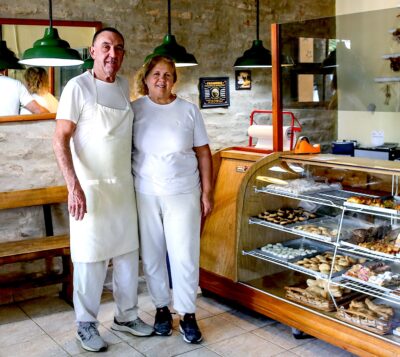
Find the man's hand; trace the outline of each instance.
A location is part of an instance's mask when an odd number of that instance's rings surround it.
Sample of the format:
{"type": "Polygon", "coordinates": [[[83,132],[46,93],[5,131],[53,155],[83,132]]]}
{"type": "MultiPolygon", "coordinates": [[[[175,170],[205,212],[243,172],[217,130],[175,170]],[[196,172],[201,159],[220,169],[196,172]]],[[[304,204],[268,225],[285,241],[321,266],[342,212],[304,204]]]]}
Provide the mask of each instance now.
{"type": "Polygon", "coordinates": [[[71,215],[73,217],[77,220],[82,220],[87,212],[86,205],[86,198],[84,193],[82,189],[79,184],[72,190],[68,192],[68,208],[69,212],[71,215]]]}

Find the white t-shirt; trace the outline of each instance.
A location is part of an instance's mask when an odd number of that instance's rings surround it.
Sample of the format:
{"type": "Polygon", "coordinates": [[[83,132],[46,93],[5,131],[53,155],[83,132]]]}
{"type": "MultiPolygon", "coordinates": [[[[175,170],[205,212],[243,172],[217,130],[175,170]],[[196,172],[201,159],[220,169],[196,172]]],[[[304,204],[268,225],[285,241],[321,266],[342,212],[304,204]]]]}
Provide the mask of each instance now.
{"type": "MultiPolygon", "coordinates": [[[[35,93],[31,95],[41,106],[47,109],[51,113],[57,113],[58,101],[51,93],[48,92],[42,95],[40,95],[35,93]]],[[[20,114],[32,114],[29,110],[25,108],[21,108],[20,114]]]]}
{"type": "Polygon", "coordinates": [[[72,120],[77,125],[73,137],[73,146],[77,154],[85,146],[93,130],[96,126],[96,122],[94,112],[97,94],[97,102],[101,105],[116,109],[123,109],[127,107],[129,102],[129,83],[124,79],[119,77],[112,83],[105,82],[100,80],[94,79],[90,71],[84,73],[71,79],[65,87],[61,95],[57,111],[56,119],[72,120]]]}
{"type": "Polygon", "coordinates": [[[18,80],[2,75],[0,75],[0,116],[13,115],[18,115],[20,111],[20,106],[24,106],[34,100],[24,85],[18,80]]]}
{"type": "Polygon", "coordinates": [[[159,105],[150,100],[147,95],[131,103],[134,112],[133,165],[133,171],[135,178],[135,187],[137,191],[145,194],[164,195],[188,193],[199,187],[200,181],[197,158],[193,148],[208,144],[208,138],[202,116],[197,106],[185,100],[178,98],[166,105],[159,105]]]}

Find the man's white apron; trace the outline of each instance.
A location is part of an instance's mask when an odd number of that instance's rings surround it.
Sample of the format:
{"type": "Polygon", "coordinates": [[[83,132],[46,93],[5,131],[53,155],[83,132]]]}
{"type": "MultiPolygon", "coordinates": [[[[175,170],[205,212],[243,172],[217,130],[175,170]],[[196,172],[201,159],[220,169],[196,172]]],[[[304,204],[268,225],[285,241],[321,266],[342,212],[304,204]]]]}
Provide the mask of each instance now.
{"type": "Polygon", "coordinates": [[[109,259],[138,249],[137,214],[133,178],[131,172],[131,154],[133,114],[128,99],[126,98],[127,105],[125,109],[115,109],[103,106],[98,103],[95,80],[93,77],[93,84],[96,90],[95,111],[96,128],[85,146],[77,153],[73,149],[73,161],[75,170],[86,197],[87,211],[82,221],[77,221],[70,216],[71,255],[72,261],[89,263],[109,259]]]}

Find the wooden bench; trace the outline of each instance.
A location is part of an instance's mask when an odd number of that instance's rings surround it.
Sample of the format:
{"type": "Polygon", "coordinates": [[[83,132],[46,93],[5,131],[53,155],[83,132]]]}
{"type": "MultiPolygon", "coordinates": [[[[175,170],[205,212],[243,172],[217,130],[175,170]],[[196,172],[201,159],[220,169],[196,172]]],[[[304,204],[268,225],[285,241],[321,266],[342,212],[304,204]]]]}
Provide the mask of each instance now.
{"type": "Polygon", "coordinates": [[[67,202],[67,190],[65,186],[54,186],[56,187],[39,188],[26,190],[5,192],[0,192],[0,210],[38,206],[42,206],[46,233],[45,237],[34,237],[26,239],[8,242],[0,241],[0,265],[21,262],[25,262],[43,258],[48,261],[57,256],[62,257],[62,273],[56,273],[44,274],[40,276],[29,277],[5,282],[1,281],[0,286],[3,288],[13,289],[23,287],[33,287],[42,286],[59,283],[63,283],[60,295],[67,301],[72,304],[72,277],[73,267],[70,258],[70,244],[69,235],[64,235],[54,236],[51,209],[51,204],[63,203],[67,202]]]}

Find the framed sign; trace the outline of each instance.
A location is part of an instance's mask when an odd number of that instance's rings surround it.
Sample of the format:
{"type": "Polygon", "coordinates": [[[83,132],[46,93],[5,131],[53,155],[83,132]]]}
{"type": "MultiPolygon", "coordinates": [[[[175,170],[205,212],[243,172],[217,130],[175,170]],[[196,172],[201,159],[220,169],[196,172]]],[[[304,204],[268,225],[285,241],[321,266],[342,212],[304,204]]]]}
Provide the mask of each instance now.
{"type": "Polygon", "coordinates": [[[230,105],[229,96],[229,77],[204,77],[199,79],[200,81],[200,104],[201,108],[227,107],[230,105]]]}
{"type": "Polygon", "coordinates": [[[251,90],[251,71],[249,70],[236,70],[235,73],[235,86],[236,90],[251,90]]]}

